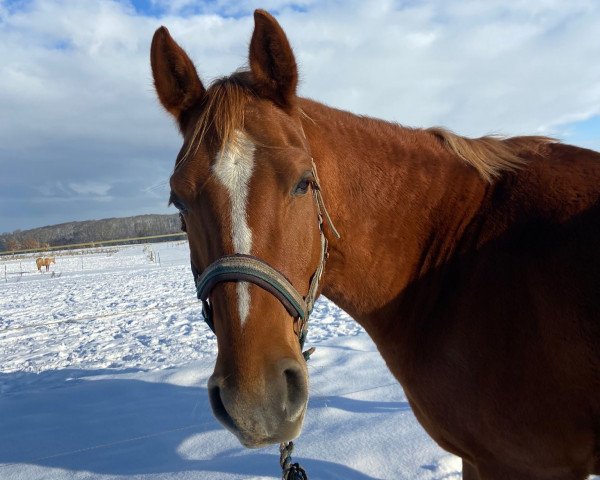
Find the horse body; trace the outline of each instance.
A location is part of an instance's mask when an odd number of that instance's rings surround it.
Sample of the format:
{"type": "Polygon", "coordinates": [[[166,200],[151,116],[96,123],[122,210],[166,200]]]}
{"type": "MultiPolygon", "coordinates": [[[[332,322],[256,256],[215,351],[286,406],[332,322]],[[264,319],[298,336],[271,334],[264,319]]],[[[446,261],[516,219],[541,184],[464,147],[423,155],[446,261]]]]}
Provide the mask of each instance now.
{"type": "Polygon", "coordinates": [[[301,105],[317,125],[343,125],[354,133],[323,131],[307,121],[305,127],[311,145],[336,145],[330,151],[313,152],[322,170],[333,169],[321,175],[326,198],[343,240],[333,241],[324,281],[324,294],[351,314],[374,340],[391,371],[402,384],[418,419],[439,444],[482,469],[504,470],[506,477],[482,478],[583,478],[586,473],[600,470],[600,318],[600,254],[600,154],[566,145],[532,141],[535,149],[519,153],[528,165],[490,184],[454,156],[435,145],[426,133],[326,110],[309,102],[301,105]],[[557,472],[557,476],[543,476],[546,471],[557,472]]]}
{"type": "Polygon", "coordinates": [[[36,264],[38,271],[41,271],[41,269],[44,265],[46,271],[49,271],[50,264],[54,264],[55,262],[55,258],[53,257],[40,257],[36,258],[36,264]]]}
{"type": "MultiPolygon", "coordinates": [[[[581,480],[600,468],[600,154],[538,137],[464,139],[441,129],[413,129],[336,110],[296,96],[297,69],[286,37],[274,19],[264,12],[258,12],[249,54],[250,72],[237,73],[204,89],[190,60],[162,27],[153,39],[152,68],[159,97],[178,122],[185,141],[171,180],[171,199],[180,210],[188,234],[193,270],[201,271],[221,256],[239,253],[256,256],[283,272],[299,292],[306,292],[321,249],[314,204],[306,194],[313,159],[318,168],[323,197],[342,239],[328,234],[329,256],[322,282],[322,292],[356,319],[373,339],[394,376],[400,381],[419,421],[441,446],[463,458],[464,478],[471,480],[530,479],[581,480]]],[[[214,413],[247,447],[288,440],[299,434],[307,397],[306,369],[294,334],[297,324],[274,296],[254,284],[219,283],[211,293],[219,351],[209,390],[214,413]]]]}

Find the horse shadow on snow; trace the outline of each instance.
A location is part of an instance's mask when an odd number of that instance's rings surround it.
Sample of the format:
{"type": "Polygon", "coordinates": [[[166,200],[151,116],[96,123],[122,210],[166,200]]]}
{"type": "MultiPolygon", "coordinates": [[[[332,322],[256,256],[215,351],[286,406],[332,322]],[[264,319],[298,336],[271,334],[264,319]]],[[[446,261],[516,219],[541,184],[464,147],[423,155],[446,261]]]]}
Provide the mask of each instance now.
{"type": "MultiPolygon", "coordinates": [[[[110,475],[138,475],[194,471],[238,473],[248,476],[280,476],[276,447],[270,447],[270,453],[245,449],[213,418],[205,387],[180,386],[168,383],[154,383],[133,378],[113,378],[125,371],[64,369],[36,374],[23,372],[0,375],[0,467],[19,471],[21,463],[25,470],[32,465],[55,468],[76,472],[82,471],[110,475]]],[[[338,463],[296,456],[293,460],[300,461],[313,478],[369,480],[375,478],[338,463]]],[[[393,402],[373,402],[358,401],[334,396],[312,398],[314,409],[325,405],[359,413],[409,407],[393,402]]],[[[130,368],[126,373],[136,373],[130,368]]]]}

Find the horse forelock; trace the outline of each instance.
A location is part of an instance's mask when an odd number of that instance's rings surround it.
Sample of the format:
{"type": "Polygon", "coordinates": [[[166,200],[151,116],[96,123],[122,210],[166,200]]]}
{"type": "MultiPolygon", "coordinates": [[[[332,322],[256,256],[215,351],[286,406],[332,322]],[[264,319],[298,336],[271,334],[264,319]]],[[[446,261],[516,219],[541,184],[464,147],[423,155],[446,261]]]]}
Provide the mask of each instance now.
{"type": "Polygon", "coordinates": [[[238,71],[228,77],[224,77],[213,82],[206,92],[200,106],[200,112],[189,137],[186,141],[187,147],[179,157],[176,164],[176,170],[193,157],[202,143],[209,142],[211,146],[221,151],[227,146],[236,141],[236,131],[243,130],[245,109],[248,102],[254,95],[250,78],[250,72],[244,71],[238,71]]]}

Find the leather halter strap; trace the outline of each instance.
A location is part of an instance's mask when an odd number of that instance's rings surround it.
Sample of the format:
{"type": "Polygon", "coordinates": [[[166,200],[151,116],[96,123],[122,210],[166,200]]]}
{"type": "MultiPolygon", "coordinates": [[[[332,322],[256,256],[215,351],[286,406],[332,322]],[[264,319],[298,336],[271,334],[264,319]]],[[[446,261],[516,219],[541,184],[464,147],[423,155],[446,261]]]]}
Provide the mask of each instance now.
{"type": "Polygon", "coordinates": [[[277,297],[291,316],[303,319],[307,316],[306,307],[304,299],[283,274],[258,258],[249,255],[235,254],[221,257],[205,270],[198,280],[197,286],[199,298],[205,303],[210,293],[217,284],[225,282],[231,282],[244,281],[252,283],[262,288],[277,297]]]}
{"type": "Polygon", "coordinates": [[[301,326],[298,336],[302,348],[307,332],[308,320],[316,299],[320,281],[328,254],[328,243],[323,230],[324,216],[336,239],[341,237],[336,230],[326,209],[322,198],[320,184],[315,165],[312,160],[313,179],[311,186],[317,209],[317,213],[321,242],[320,260],[316,270],[312,277],[307,295],[303,297],[285,276],[285,275],[264,261],[254,256],[238,254],[223,256],[210,265],[199,276],[192,264],[196,283],[197,297],[202,301],[204,318],[211,330],[215,332],[212,316],[212,309],[209,302],[210,293],[218,283],[244,281],[252,283],[262,288],[277,298],[292,317],[301,320],[301,326]]]}

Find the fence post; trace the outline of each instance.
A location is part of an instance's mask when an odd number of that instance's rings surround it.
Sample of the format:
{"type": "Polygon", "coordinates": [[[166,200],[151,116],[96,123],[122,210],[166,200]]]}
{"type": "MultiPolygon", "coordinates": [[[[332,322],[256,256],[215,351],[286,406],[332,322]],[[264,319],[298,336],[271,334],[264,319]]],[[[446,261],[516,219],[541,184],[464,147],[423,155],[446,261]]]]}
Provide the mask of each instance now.
{"type": "Polygon", "coordinates": [[[159,266],[160,268],[161,264],[160,257],[160,252],[157,252],[156,254],[159,266]]]}
{"type": "Polygon", "coordinates": [[[8,266],[4,265],[5,275],[5,282],[7,282],[7,267],[8,266]]]}

